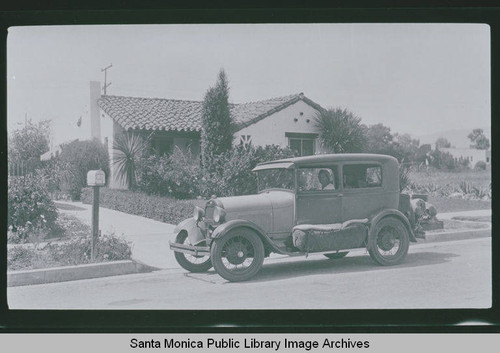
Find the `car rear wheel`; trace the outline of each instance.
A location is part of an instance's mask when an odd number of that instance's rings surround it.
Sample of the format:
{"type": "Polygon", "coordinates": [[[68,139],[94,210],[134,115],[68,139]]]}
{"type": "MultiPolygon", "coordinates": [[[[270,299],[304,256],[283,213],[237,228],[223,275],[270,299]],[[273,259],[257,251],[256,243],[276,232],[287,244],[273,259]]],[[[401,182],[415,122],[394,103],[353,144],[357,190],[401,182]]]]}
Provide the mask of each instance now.
{"type": "Polygon", "coordinates": [[[406,226],[398,219],[394,217],[386,217],[381,220],[371,229],[368,250],[372,259],[379,264],[386,266],[399,264],[403,261],[407,254],[409,246],[409,235],[406,226]]]}
{"type": "Polygon", "coordinates": [[[243,228],[239,228],[230,231],[220,238],[214,240],[211,249],[211,257],[214,268],[220,276],[229,281],[233,282],[244,281],[253,277],[261,268],[265,256],[263,243],[256,233],[248,229],[243,228]]]}
{"type": "Polygon", "coordinates": [[[340,259],[345,257],[349,252],[347,251],[343,252],[340,252],[324,254],[324,256],[330,259],[340,259]]]}
{"type": "MultiPolygon", "coordinates": [[[[209,270],[212,266],[210,256],[206,255],[193,255],[180,252],[174,252],[176,260],[181,267],[191,272],[205,272],[209,270]]],[[[185,231],[181,231],[176,238],[176,243],[190,245],[188,237],[188,233],[185,231]]]]}

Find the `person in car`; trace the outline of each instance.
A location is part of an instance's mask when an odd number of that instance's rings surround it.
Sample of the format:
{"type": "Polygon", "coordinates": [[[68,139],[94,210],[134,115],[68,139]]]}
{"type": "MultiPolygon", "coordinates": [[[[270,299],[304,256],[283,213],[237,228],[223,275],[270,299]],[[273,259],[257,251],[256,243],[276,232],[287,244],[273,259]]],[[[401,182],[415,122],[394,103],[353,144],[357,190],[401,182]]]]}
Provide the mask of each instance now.
{"type": "Polygon", "coordinates": [[[334,185],[330,179],[330,173],[326,170],[324,169],[319,171],[318,176],[319,181],[322,187],[322,190],[335,190],[335,186],[334,185]]]}

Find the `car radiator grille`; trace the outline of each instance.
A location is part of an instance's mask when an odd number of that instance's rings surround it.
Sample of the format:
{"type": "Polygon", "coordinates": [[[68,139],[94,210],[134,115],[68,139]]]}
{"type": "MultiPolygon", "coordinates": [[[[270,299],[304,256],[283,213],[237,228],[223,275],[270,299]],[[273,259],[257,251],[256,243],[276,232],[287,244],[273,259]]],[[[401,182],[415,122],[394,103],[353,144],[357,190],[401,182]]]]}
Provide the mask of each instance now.
{"type": "Polygon", "coordinates": [[[211,207],[206,207],[205,212],[205,218],[208,220],[213,220],[214,208],[213,206],[209,206],[211,207]]]}

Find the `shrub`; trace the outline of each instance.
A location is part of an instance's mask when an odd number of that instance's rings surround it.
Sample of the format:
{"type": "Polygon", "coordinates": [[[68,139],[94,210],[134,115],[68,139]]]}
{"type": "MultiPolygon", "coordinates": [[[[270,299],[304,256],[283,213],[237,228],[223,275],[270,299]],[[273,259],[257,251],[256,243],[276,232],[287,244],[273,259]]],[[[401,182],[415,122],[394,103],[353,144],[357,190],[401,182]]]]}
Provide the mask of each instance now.
{"type": "Polygon", "coordinates": [[[51,199],[47,187],[47,181],[39,175],[34,176],[16,177],[9,178],[8,183],[8,226],[11,227],[12,231],[17,233],[21,240],[26,240],[28,233],[24,231],[26,228],[40,230],[52,230],[56,229],[57,210],[55,204],[51,199]]]}
{"type": "Polygon", "coordinates": [[[8,270],[13,270],[32,269],[40,267],[38,264],[43,263],[42,258],[42,253],[36,250],[32,247],[20,246],[9,247],[7,254],[7,266],[8,270]]]}
{"type": "Polygon", "coordinates": [[[479,161],[475,164],[474,169],[477,170],[486,170],[487,164],[483,161],[479,161]]]}
{"type": "Polygon", "coordinates": [[[411,184],[410,171],[410,165],[406,164],[400,164],[399,169],[399,182],[400,192],[401,192],[405,189],[411,184]]]}
{"type": "Polygon", "coordinates": [[[453,170],[456,168],[456,164],[454,159],[452,155],[451,154],[447,152],[443,152],[437,149],[434,149],[430,154],[431,158],[431,162],[430,164],[434,167],[440,169],[444,169],[453,170]]]}
{"type": "Polygon", "coordinates": [[[198,158],[192,156],[190,152],[184,154],[180,149],[176,148],[170,157],[165,155],[161,156],[154,155],[144,158],[140,161],[139,170],[137,174],[137,189],[153,195],[158,195],[163,196],[170,195],[180,199],[185,199],[194,198],[200,195],[200,186],[201,170],[198,158]]]}
{"type": "Polygon", "coordinates": [[[211,195],[224,196],[231,196],[253,194],[257,192],[257,183],[255,175],[252,170],[258,163],[295,156],[294,153],[289,147],[284,149],[278,146],[273,145],[269,145],[264,147],[248,147],[238,146],[231,151],[219,156],[213,173],[202,177],[201,182],[201,195],[208,199],[211,195]]]}
{"type": "Polygon", "coordinates": [[[81,189],[86,186],[87,171],[91,170],[102,169],[109,180],[109,161],[108,152],[105,146],[97,140],[93,140],[81,141],[77,140],[62,146],[62,150],[58,159],[62,165],[72,171],[72,174],[68,181],[67,185],[63,182],[61,186],[71,197],[74,200],[80,200],[81,189]]]}
{"type": "MultiPolygon", "coordinates": [[[[196,201],[178,200],[172,198],[153,195],[147,195],[141,192],[101,188],[100,195],[100,206],[127,213],[136,215],[172,224],[176,224],[183,220],[192,216],[193,211],[196,201]]],[[[92,191],[89,187],[82,190],[82,201],[88,204],[92,204],[92,191]]],[[[199,201],[200,206],[205,202],[199,201]]]]}
{"type": "Polygon", "coordinates": [[[167,183],[164,178],[164,171],[168,166],[168,156],[164,155],[163,156],[151,155],[150,156],[142,158],[137,162],[136,184],[136,189],[151,195],[158,195],[163,196],[168,194],[168,188],[167,183]]]}
{"type": "Polygon", "coordinates": [[[117,135],[114,141],[113,146],[114,155],[113,162],[118,180],[130,189],[134,189],[136,186],[136,179],[137,165],[138,161],[148,150],[151,147],[149,143],[151,135],[145,137],[141,133],[126,131],[117,135]]]}
{"type": "Polygon", "coordinates": [[[284,149],[278,146],[254,147],[238,146],[212,160],[212,171],[203,173],[198,159],[189,153],[185,154],[177,148],[171,156],[151,156],[141,160],[137,181],[139,190],[149,194],[163,196],[170,195],[179,199],[191,199],[201,196],[209,199],[212,195],[223,196],[242,195],[255,193],[257,189],[255,176],[251,171],[257,164],[262,162],[290,157],[294,155],[293,151],[288,148],[284,149]]]}
{"type": "Polygon", "coordinates": [[[75,174],[72,164],[66,161],[62,161],[57,158],[55,158],[48,161],[43,162],[43,166],[39,171],[47,181],[47,187],[53,199],[57,195],[64,193],[68,195],[66,196],[71,196],[69,191],[71,190],[72,184],[74,184],[75,174]]]}
{"type": "MultiPolygon", "coordinates": [[[[83,237],[74,237],[68,241],[63,242],[58,244],[54,243],[49,243],[42,249],[38,249],[32,246],[21,245],[9,247],[8,251],[7,262],[8,270],[19,270],[45,268],[59,266],[67,266],[91,263],[91,237],[88,235],[83,237]]],[[[130,244],[123,239],[112,234],[100,236],[95,248],[95,262],[101,262],[127,260],[131,258],[131,251],[130,244]]]]}
{"type": "MultiPolygon", "coordinates": [[[[85,264],[91,262],[91,236],[74,238],[69,241],[59,244],[51,244],[47,245],[48,252],[51,258],[61,266],[85,264]]],[[[131,258],[131,249],[129,243],[122,238],[112,235],[104,235],[99,238],[95,248],[95,262],[102,262],[123,260],[127,260],[131,258]]]]}

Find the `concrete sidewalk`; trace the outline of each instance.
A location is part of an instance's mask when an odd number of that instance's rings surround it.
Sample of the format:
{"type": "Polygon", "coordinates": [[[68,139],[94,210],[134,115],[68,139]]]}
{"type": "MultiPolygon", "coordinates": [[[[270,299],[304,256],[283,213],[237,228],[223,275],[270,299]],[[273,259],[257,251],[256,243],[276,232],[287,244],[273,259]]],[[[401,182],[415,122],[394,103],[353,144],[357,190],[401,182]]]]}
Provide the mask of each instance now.
{"type": "MultiPolygon", "coordinates": [[[[173,253],[169,248],[169,242],[174,236],[173,232],[175,225],[169,224],[138,216],[100,207],[99,212],[99,228],[103,234],[113,233],[132,243],[132,258],[136,261],[154,267],[165,269],[180,268],[175,259],[173,253]]],[[[92,206],[78,202],[56,201],[56,204],[61,204],[67,207],[58,207],[59,211],[66,214],[75,216],[83,222],[87,224],[91,225],[92,206]]]]}
{"type": "MultiPolygon", "coordinates": [[[[108,233],[114,233],[119,236],[132,243],[132,256],[133,260],[144,264],[162,269],[180,269],[174,257],[174,252],[169,249],[169,241],[174,239],[173,232],[175,225],[161,222],[139,216],[127,214],[122,212],[100,207],[100,229],[103,234],[108,233]]],[[[85,223],[91,225],[91,214],[92,206],[78,202],[57,201],[57,203],[62,205],[59,211],[66,214],[73,215],[85,223]]],[[[438,219],[445,220],[449,220],[455,217],[466,216],[480,217],[481,216],[491,216],[491,210],[474,210],[467,211],[444,213],[438,213],[438,219]]],[[[281,258],[285,256],[276,254],[275,258],[281,258]]]]}

